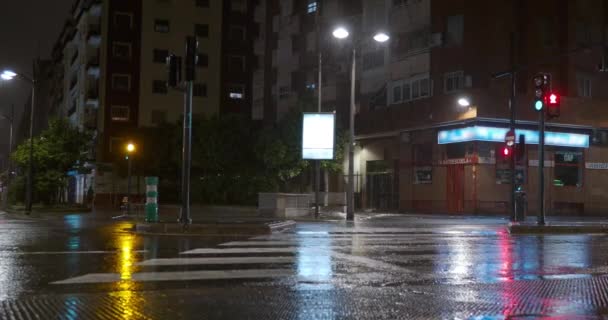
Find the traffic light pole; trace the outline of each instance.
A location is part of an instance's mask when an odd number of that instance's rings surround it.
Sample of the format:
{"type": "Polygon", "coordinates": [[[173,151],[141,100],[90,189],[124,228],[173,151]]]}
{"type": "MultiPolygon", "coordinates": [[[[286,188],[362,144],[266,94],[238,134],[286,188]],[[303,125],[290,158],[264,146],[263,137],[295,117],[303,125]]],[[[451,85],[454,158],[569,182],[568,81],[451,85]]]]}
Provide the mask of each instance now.
{"type": "MultiPolygon", "coordinates": [[[[516,103],[516,81],[517,75],[515,62],[515,58],[516,52],[515,53],[516,43],[516,32],[511,32],[510,57],[512,71],[511,76],[511,89],[509,102],[510,114],[510,128],[512,132],[515,132],[516,103]]],[[[511,155],[510,170],[511,174],[510,183],[511,188],[510,191],[510,207],[511,221],[516,221],[516,206],[515,201],[516,181],[515,176],[516,162],[515,155],[511,155]]]]}
{"type": "MultiPolygon", "coordinates": [[[[517,154],[512,154],[510,164],[510,171],[511,173],[510,178],[511,192],[510,196],[511,200],[510,205],[511,221],[515,221],[517,219],[516,214],[515,191],[516,193],[516,158],[517,154]]],[[[509,103],[510,105],[510,129],[515,133],[515,120],[516,98],[516,76],[517,74],[514,70],[511,76],[511,94],[509,103]]],[[[513,147],[514,153],[517,153],[517,149],[513,147]]]]}
{"type": "Polygon", "coordinates": [[[181,188],[182,206],[180,214],[179,222],[186,226],[191,223],[190,208],[190,182],[191,160],[191,149],[192,127],[192,108],[193,86],[193,81],[185,81],[186,85],[184,97],[183,133],[182,148],[182,184],[181,188]]]}
{"type": "Polygon", "coordinates": [[[539,155],[538,159],[539,175],[539,212],[537,218],[538,225],[545,225],[545,200],[544,193],[545,189],[544,168],[544,162],[545,126],[545,110],[542,110],[539,114],[539,155]]]}

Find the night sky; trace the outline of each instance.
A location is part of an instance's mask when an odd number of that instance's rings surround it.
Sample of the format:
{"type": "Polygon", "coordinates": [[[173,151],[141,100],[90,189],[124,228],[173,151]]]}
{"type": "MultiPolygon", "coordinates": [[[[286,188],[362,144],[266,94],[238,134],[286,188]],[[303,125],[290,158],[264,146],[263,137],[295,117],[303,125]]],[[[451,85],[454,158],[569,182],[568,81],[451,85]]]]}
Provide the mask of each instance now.
{"type": "MultiPolygon", "coordinates": [[[[36,57],[49,58],[52,47],[65,21],[69,16],[69,10],[74,0],[0,0],[0,11],[2,15],[0,22],[0,69],[9,68],[31,73],[32,67],[32,60],[36,57]]],[[[0,82],[0,112],[8,114],[11,104],[15,104],[16,113],[20,112],[27,100],[30,85],[20,81],[15,81],[11,83],[0,82]]],[[[0,119],[0,158],[4,158],[6,151],[4,146],[8,141],[8,126],[6,121],[0,119]]]]}

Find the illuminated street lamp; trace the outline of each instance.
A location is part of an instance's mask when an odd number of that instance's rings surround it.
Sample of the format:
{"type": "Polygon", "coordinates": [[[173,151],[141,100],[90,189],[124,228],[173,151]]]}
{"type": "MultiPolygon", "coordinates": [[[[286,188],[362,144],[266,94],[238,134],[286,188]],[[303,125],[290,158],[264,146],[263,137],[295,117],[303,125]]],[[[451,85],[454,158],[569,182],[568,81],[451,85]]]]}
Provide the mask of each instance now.
{"type": "Polygon", "coordinates": [[[463,107],[468,107],[470,106],[470,102],[468,98],[463,98],[465,97],[458,99],[458,104],[463,107]]]}
{"type": "MultiPolygon", "coordinates": [[[[352,51],[351,80],[351,91],[349,117],[349,126],[348,171],[347,209],[346,215],[346,219],[350,221],[354,220],[354,144],[355,146],[354,138],[355,98],[356,68],[356,58],[357,46],[362,44],[353,40],[352,51]]],[[[342,40],[347,38],[350,36],[350,32],[344,27],[340,26],[333,30],[332,35],[337,39],[342,40]]],[[[378,32],[371,38],[378,43],[384,43],[391,39],[389,35],[383,32],[378,32]]]]}

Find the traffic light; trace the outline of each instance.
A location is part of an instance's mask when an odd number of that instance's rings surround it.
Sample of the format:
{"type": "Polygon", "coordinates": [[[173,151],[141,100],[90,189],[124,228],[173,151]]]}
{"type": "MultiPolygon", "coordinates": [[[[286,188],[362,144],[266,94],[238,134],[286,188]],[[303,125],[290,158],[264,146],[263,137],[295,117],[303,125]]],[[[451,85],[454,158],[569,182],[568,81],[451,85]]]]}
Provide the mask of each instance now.
{"type": "Polygon", "coordinates": [[[502,149],[502,152],[503,158],[507,159],[511,157],[512,155],[512,148],[508,146],[505,145],[502,149]]]}
{"type": "Polygon", "coordinates": [[[198,42],[196,37],[188,36],[186,40],[186,46],[185,69],[185,81],[194,81],[196,77],[196,67],[198,55],[198,42]]]}
{"type": "Polygon", "coordinates": [[[167,65],[168,75],[167,86],[173,88],[178,87],[181,81],[181,71],[182,73],[181,65],[182,65],[181,61],[181,57],[176,56],[172,54],[167,57],[166,63],[167,65]]]}
{"type": "Polygon", "coordinates": [[[557,93],[553,92],[549,92],[545,97],[546,110],[546,114],[548,119],[556,118],[560,116],[560,97],[557,93]]]}
{"type": "Polygon", "coordinates": [[[550,78],[548,74],[539,74],[534,77],[533,81],[535,88],[535,95],[534,106],[535,110],[540,112],[545,108],[546,102],[546,96],[550,89],[550,78]]]}

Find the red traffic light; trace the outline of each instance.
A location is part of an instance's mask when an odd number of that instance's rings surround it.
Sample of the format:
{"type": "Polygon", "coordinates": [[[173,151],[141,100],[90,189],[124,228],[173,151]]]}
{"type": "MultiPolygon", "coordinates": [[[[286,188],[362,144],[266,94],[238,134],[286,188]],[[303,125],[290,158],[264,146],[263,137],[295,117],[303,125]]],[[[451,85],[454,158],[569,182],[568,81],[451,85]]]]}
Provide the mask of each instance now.
{"type": "Polygon", "coordinates": [[[555,93],[551,93],[549,96],[548,100],[548,104],[550,105],[554,105],[559,103],[559,98],[555,93]]]}

